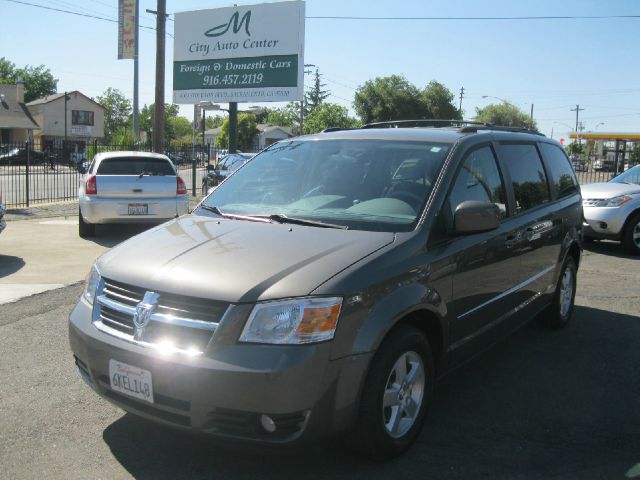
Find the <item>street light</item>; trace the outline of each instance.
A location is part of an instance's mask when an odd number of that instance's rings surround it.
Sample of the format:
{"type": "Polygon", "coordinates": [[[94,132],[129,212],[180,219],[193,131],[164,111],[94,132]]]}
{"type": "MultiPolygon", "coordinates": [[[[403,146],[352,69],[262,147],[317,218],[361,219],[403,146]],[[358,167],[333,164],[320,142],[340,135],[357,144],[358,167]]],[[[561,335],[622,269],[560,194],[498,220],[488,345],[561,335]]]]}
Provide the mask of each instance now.
{"type": "Polygon", "coordinates": [[[492,98],[500,101],[504,103],[509,104],[510,102],[499,97],[487,95],[482,95],[482,97],[483,99],[492,98]]]}

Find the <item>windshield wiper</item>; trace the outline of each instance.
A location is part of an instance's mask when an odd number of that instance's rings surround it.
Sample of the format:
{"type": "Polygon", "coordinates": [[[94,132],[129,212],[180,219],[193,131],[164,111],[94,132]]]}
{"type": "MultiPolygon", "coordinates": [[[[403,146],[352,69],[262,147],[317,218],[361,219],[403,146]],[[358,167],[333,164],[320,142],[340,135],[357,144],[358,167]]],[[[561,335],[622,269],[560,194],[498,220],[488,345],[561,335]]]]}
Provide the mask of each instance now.
{"type": "Polygon", "coordinates": [[[201,205],[198,207],[218,215],[224,218],[236,220],[242,220],[259,222],[266,223],[270,223],[269,219],[261,217],[249,216],[233,214],[228,213],[224,213],[216,206],[201,205]]]}
{"type": "Polygon", "coordinates": [[[325,222],[310,220],[292,217],[282,214],[271,214],[268,218],[273,221],[280,223],[296,224],[298,225],[318,227],[323,228],[328,228],[348,230],[348,226],[327,223],[325,222]]]}

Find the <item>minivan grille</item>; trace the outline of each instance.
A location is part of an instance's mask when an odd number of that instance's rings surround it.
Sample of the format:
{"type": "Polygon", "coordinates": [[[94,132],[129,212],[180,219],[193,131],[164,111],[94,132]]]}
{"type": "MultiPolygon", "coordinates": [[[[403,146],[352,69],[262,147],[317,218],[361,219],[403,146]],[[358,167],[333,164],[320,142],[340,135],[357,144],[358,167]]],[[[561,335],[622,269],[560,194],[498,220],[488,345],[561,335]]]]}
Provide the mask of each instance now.
{"type": "Polygon", "coordinates": [[[143,288],[108,279],[103,279],[96,295],[96,307],[94,313],[94,323],[98,329],[129,341],[147,346],[169,346],[173,349],[182,350],[192,353],[202,353],[209,342],[228,306],[224,303],[195,297],[183,296],[171,293],[149,292],[143,288]],[[135,321],[137,306],[142,306],[141,315],[146,316],[147,323],[138,319],[138,326],[135,321]],[[153,298],[153,302],[148,304],[146,298],[153,298]],[[149,293],[153,293],[152,297],[145,297],[149,293]]]}

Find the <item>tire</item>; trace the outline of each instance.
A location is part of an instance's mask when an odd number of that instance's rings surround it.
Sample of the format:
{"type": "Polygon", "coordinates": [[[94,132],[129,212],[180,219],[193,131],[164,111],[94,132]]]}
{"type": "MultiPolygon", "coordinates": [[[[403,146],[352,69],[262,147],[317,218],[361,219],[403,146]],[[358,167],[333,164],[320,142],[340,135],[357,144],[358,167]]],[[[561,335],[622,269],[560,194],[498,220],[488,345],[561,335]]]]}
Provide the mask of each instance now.
{"type": "Polygon", "coordinates": [[[81,210],[79,208],[79,237],[83,238],[95,237],[95,225],[87,222],[83,218],[81,210]]]}
{"type": "Polygon", "coordinates": [[[627,252],[633,255],[640,255],[640,212],[632,216],[627,223],[622,239],[622,245],[627,252]]]}
{"type": "Polygon", "coordinates": [[[400,326],[392,331],[383,342],[373,358],[362,393],[358,416],[354,430],[348,438],[349,446],[374,460],[383,460],[395,457],[409,449],[421,431],[433,391],[435,379],[434,363],[428,340],[422,332],[410,326],[400,326]],[[402,381],[399,377],[404,373],[402,381]]]}
{"type": "Polygon", "coordinates": [[[572,316],[574,310],[577,279],[576,275],[577,271],[575,261],[572,256],[568,256],[563,265],[553,298],[552,304],[541,313],[540,319],[544,326],[554,329],[561,329],[565,327],[572,316]]]}

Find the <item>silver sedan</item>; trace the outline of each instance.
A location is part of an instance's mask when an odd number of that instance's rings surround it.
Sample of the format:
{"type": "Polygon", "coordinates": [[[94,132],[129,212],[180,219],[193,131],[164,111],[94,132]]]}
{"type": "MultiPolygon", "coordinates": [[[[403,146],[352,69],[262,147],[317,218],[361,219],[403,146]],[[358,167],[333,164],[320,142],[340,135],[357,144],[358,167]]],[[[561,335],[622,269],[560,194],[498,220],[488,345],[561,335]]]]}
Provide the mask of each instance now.
{"type": "Polygon", "coordinates": [[[188,212],[189,199],[185,183],[177,174],[174,165],[167,156],[153,153],[125,151],[126,152],[103,152],[96,155],[81,180],[79,190],[79,236],[84,237],[95,236],[95,224],[118,223],[140,223],[159,222],[177,217],[188,212]]]}
{"type": "Polygon", "coordinates": [[[605,183],[588,184],[581,187],[585,222],[584,226],[585,238],[590,239],[611,239],[620,241],[628,252],[640,256],[640,164],[630,169],[605,183]]]}

